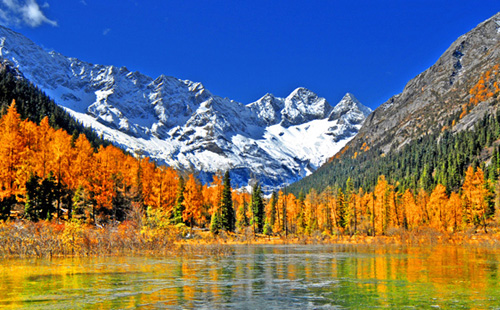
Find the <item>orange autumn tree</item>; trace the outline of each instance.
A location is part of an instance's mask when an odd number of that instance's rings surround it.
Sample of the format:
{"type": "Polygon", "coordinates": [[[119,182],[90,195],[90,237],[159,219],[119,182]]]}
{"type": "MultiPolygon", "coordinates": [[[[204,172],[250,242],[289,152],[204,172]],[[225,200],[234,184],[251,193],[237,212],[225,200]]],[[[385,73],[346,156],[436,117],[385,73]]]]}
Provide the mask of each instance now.
{"type": "Polygon", "coordinates": [[[138,160],[138,165],[136,175],[136,186],[140,192],[138,197],[144,207],[161,208],[162,198],[162,181],[161,171],[157,169],[154,163],[149,161],[149,157],[145,157],[138,160]]]}
{"type": "Polygon", "coordinates": [[[428,193],[422,188],[417,192],[416,199],[417,210],[420,214],[419,219],[420,217],[420,225],[424,226],[429,224],[430,220],[430,219],[427,206],[428,205],[429,197],[428,193]]]}
{"type": "Polygon", "coordinates": [[[92,211],[88,209],[90,205],[91,177],[91,172],[94,167],[94,150],[89,142],[83,134],[81,134],[74,143],[75,156],[73,165],[71,165],[69,173],[70,177],[68,181],[68,186],[75,191],[75,193],[72,199],[73,205],[69,205],[73,208],[68,210],[68,216],[71,217],[73,212],[76,215],[85,215],[89,218],[92,211]]]}
{"type": "Polygon", "coordinates": [[[162,187],[163,191],[161,203],[161,207],[167,210],[171,210],[175,202],[176,196],[177,187],[179,180],[179,176],[177,172],[171,167],[160,167],[161,173],[161,177],[163,186],[162,187]]]}
{"type": "Polygon", "coordinates": [[[390,186],[383,175],[379,176],[377,184],[374,191],[375,198],[374,205],[374,221],[375,225],[374,228],[376,234],[383,234],[386,232],[388,221],[388,216],[390,193],[390,186]]]}
{"type": "Polygon", "coordinates": [[[318,223],[318,215],[317,211],[318,209],[317,202],[320,200],[317,193],[313,188],[306,196],[303,207],[304,209],[303,214],[304,212],[305,233],[310,234],[319,228],[318,223]]]}
{"type": "Polygon", "coordinates": [[[41,121],[36,133],[37,137],[36,142],[37,140],[38,144],[30,147],[34,148],[32,153],[33,157],[31,160],[33,161],[34,173],[40,177],[45,178],[54,167],[53,163],[54,157],[52,149],[53,142],[55,130],[49,125],[48,117],[46,117],[41,121]]]}
{"type": "Polygon", "coordinates": [[[332,234],[333,229],[332,220],[332,216],[331,203],[329,202],[325,193],[321,193],[319,198],[318,215],[318,226],[320,230],[321,231],[329,235],[332,234]]]}
{"type": "Polygon", "coordinates": [[[215,174],[211,183],[204,191],[204,199],[205,203],[208,207],[209,216],[213,217],[214,214],[219,211],[222,199],[222,193],[223,189],[222,182],[222,176],[219,174],[215,174]]]}
{"type": "Polygon", "coordinates": [[[273,228],[273,232],[280,234],[284,232],[284,220],[286,216],[286,207],[285,196],[284,191],[280,190],[277,195],[277,199],[276,208],[277,210],[275,222],[273,228]]]}
{"type": "Polygon", "coordinates": [[[462,195],[464,202],[464,215],[467,223],[477,226],[483,226],[486,232],[486,219],[488,206],[487,201],[489,194],[488,190],[487,190],[484,178],[484,174],[481,168],[477,168],[476,172],[470,165],[466,172],[465,179],[462,188],[462,195]]]}
{"type": "Polygon", "coordinates": [[[454,232],[462,229],[463,223],[463,205],[462,207],[463,202],[458,193],[452,192],[450,195],[447,205],[448,223],[448,230],[454,232]]]}
{"type": "Polygon", "coordinates": [[[404,193],[402,197],[402,204],[406,215],[407,227],[409,230],[413,230],[419,227],[421,223],[421,213],[416,204],[414,196],[410,190],[411,189],[407,189],[404,193]]]}
{"type": "Polygon", "coordinates": [[[446,189],[442,184],[438,184],[433,191],[430,196],[428,206],[430,221],[430,226],[437,229],[442,229],[447,230],[447,220],[446,214],[448,199],[446,189]]]}
{"type": "Polygon", "coordinates": [[[57,203],[56,210],[58,220],[61,216],[61,201],[63,194],[63,186],[71,182],[70,168],[72,165],[76,156],[75,155],[74,148],[71,147],[71,137],[62,129],[60,129],[56,131],[55,130],[54,135],[52,150],[53,158],[52,163],[56,177],[58,189],[61,191],[57,197],[57,203]]]}
{"type": "Polygon", "coordinates": [[[107,214],[113,209],[113,198],[116,196],[115,185],[113,178],[113,155],[112,146],[104,147],[101,146],[95,156],[95,169],[93,169],[91,184],[91,195],[94,202],[93,204],[92,217],[94,221],[98,220],[107,220],[107,214]]]}
{"type": "Polygon", "coordinates": [[[500,81],[499,68],[499,64],[496,64],[492,69],[488,70],[482,74],[479,78],[477,82],[469,91],[469,102],[462,105],[462,112],[459,118],[462,118],[469,112],[471,108],[488,99],[492,97],[500,92],[499,79],[500,81]]]}
{"type": "Polygon", "coordinates": [[[184,193],[184,201],[182,202],[184,206],[184,210],[182,211],[182,215],[183,221],[190,224],[191,230],[195,221],[199,220],[201,216],[202,207],[203,203],[203,198],[201,190],[201,185],[199,185],[193,174],[190,174],[185,184],[184,193]]]}
{"type": "Polygon", "coordinates": [[[297,233],[297,219],[300,212],[300,206],[297,198],[291,193],[286,194],[288,195],[284,195],[283,203],[282,208],[283,206],[283,230],[286,236],[290,232],[297,233]]]}
{"type": "Polygon", "coordinates": [[[23,164],[23,152],[25,152],[25,141],[21,131],[21,121],[19,113],[17,113],[15,106],[15,100],[9,107],[6,114],[2,117],[0,124],[0,200],[2,201],[11,200],[11,203],[15,202],[15,196],[22,193],[24,184],[20,183],[18,177],[19,177],[18,172],[23,164]]]}

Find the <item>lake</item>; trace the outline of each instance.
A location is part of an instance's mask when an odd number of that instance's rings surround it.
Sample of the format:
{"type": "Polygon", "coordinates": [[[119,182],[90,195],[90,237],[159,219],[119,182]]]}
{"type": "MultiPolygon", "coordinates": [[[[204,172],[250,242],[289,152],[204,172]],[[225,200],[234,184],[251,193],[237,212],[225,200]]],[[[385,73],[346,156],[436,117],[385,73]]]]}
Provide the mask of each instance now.
{"type": "Polygon", "coordinates": [[[421,247],[302,245],[233,246],[233,254],[220,257],[201,256],[187,257],[117,257],[26,259],[3,259],[0,264],[0,309],[79,309],[83,308],[116,309],[140,308],[145,309],[360,309],[368,308],[395,309],[500,309],[500,283],[499,278],[500,250],[457,246],[421,247]]]}

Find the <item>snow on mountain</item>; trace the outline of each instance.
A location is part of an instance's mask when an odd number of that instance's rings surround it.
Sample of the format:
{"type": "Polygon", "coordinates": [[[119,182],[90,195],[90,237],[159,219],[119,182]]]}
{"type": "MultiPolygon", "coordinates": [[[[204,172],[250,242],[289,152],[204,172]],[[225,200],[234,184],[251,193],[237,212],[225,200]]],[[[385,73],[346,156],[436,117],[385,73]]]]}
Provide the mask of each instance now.
{"type": "Polygon", "coordinates": [[[360,103],[352,94],[348,94],[334,107],[313,92],[304,88],[298,88],[285,98],[279,98],[269,94],[252,103],[246,105],[211,94],[202,84],[163,75],[155,79],[126,68],[91,64],[53,52],[47,52],[25,37],[9,29],[0,26],[0,56],[10,61],[31,81],[45,92],[83,124],[92,128],[106,139],[134,154],[139,154],[182,170],[198,170],[203,181],[209,181],[214,172],[231,169],[233,182],[238,185],[246,185],[251,178],[257,178],[265,185],[272,187],[293,182],[311,173],[352,139],[371,110],[360,103]]]}

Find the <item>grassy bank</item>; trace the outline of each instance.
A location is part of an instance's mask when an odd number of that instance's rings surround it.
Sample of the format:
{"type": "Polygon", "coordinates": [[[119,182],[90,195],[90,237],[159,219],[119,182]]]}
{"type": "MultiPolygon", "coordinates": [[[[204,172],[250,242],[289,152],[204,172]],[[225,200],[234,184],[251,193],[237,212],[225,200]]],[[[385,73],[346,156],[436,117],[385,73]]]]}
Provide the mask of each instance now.
{"type": "Polygon", "coordinates": [[[137,225],[129,221],[114,225],[98,227],[77,222],[70,222],[58,223],[54,221],[44,221],[34,222],[18,220],[0,223],[0,257],[32,257],[77,256],[130,255],[197,255],[201,254],[214,255],[225,255],[232,252],[231,245],[260,244],[354,244],[389,245],[475,245],[491,247],[500,247],[500,233],[493,231],[487,234],[471,231],[456,233],[442,232],[428,228],[414,231],[396,230],[385,236],[341,235],[328,235],[317,233],[307,236],[276,236],[254,235],[250,229],[240,233],[230,233],[222,232],[216,235],[204,230],[189,230],[189,228],[172,226],[151,228],[137,225]]]}
{"type": "Polygon", "coordinates": [[[215,241],[197,245],[182,242],[182,232],[174,227],[167,229],[147,229],[135,225],[131,222],[124,222],[118,225],[110,225],[99,227],[73,222],[58,223],[54,221],[44,221],[34,222],[18,221],[0,223],[0,257],[41,257],[64,256],[89,256],[112,255],[148,254],[161,255],[184,255],[199,254],[222,255],[226,254],[230,251],[228,247],[215,241]]]}

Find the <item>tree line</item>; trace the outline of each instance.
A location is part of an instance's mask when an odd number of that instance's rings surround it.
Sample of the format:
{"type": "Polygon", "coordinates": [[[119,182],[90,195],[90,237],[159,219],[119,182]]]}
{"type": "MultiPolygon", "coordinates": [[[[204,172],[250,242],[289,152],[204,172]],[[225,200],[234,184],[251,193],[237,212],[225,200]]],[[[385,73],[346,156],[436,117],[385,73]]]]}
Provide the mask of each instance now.
{"type": "MultiPolygon", "coordinates": [[[[256,183],[251,193],[231,189],[229,173],[215,175],[211,184],[202,185],[193,174],[183,176],[171,168],[157,165],[146,158],[136,158],[113,146],[102,146],[95,150],[83,134],[75,138],[62,129],[56,130],[50,127],[47,116],[38,125],[28,120],[22,121],[13,101],[0,122],[0,200],[1,212],[4,219],[10,216],[12,207],[22,206],[20,212],[25,219],[35,221],[49,219],[67,220],[77,218],[90,223],[99,224],[126,220],[130,211],[139,208],[149,214],[160,214],[165,224],[195,226],[209,229],[213,232],[252,230],[256,233],[305,235],[317,232],[329,234],[385,234],[392,228],[416,229],[425,226],[447,231],[457,231],[470,227],[487,229],[487,224],[495,217],[495,184],[486,177],[481,167],[467,166],[464,179],[458,191],[453,191],[439,182],[430,192],[423,186],[417,191],[389,182],[384,175],[380,175],[373,190],[365,192],[348,178],[344,186],[332,186],[320,193],[314,190],[297,196],[283,191],[274,194],[268,199],[264,199],[260,186],[256,183]]],[[[492,166],[500,168],[497,151],[492,166]]]]}
{"type": "MultiPolygon", "coordinates": [[[[137,210],[144,212],[146,220],[159,219],[158,225],[181,225],[209,229],[215,233],[222,231],[250,231],[272,235],[305,235],[315,233],[381,235],[400,228],[411,230],[421,227],[430,227],[445,231],[458,231],[472,228],[485,230],[497,217],[500,168],[500,113],[485,116],[472,130],[453,133],[450,128],[443,128],[442,132],[424,136],[408,144],[398,152],[393,151],[383,155],[366,147],[357,155],[340,157],[332,161],[329,171],[305,193],[294,191],[293,186],[265,198],[258,183],[250,191],[231,189],[230,172],[216,174],[211,183],[202,185],[193,174],[183,174],[169,167],[160,166],[146,158],[134,157],[109,144],[93,145],[85,134],[71,134],[52,122],[52,114],[35,121],[18,113],[16,102],[11,102],[0,122],[0,218],[7,219],[12,215],[33,221],[57,219],[64,221],[75,219],[97,225],[125,221],[137,210]],[[490,159],[487,166],[484,160],[485,156],[490,159]]],[[[477,93],[483,96],[483,92],[479,86],[477,93]]]]}
{"type": "Polygon", "coordinates": [[[237,226],[255,224],[258,230],[262,230],[263,200],[260,186],[256,185],[254,194],[251,199],[248,193],[232,190],[229,172],[215,175],[211,183],[202,185],[193,174],[183,175],[170,167],[160,166],[146,158],[136,158],[111,145],[104,146],[94,149],[84,134],[78,136],[70,135],[63,129],[56,130],[50,126],[48,117],[43,118],[39,125],[27,119],[23,121],[16,109],[15,100],[0,121],[0,218],[5,219],[9,218],[13,210],[22,217],[32,221],[57,219],[66,220],[77,218],[89,223],[99,224],[126,220],[129,213],[135,208],[151,213],[160,213],[166,223],[174,225],[179,224],[209,228],[214,232],[235,230],[237,223],[233,203],[238,203],[245,207],[248,203],[252,204],[252,214],[245,209],[246,220],[241,218],[237,226]]]}

